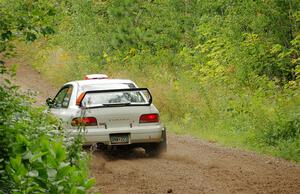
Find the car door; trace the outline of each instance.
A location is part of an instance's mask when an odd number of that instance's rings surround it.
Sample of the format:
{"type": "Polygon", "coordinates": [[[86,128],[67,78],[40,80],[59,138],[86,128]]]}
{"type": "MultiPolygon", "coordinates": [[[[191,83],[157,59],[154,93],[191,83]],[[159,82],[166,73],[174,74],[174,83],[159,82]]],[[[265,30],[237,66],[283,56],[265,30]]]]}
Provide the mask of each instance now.
{"type": "Polygon", "coordinates": [[[53,100],[53,104],[50,109],[51,114],[52,113],[63,121],[63,123],[67,125],[68,124],[70,123],[71,115],[69,108],[70,101],[72,94],[73,90],[73,86],[71,85],[67,85],[63,87],[62,87],[53,100]]]}

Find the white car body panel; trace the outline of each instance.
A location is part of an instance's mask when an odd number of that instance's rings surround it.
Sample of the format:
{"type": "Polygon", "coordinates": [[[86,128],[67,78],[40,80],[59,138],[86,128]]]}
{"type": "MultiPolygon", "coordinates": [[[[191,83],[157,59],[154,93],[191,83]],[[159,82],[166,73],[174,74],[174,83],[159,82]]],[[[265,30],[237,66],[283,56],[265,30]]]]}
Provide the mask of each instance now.
{"type": "MultiPolygon", "coordinates": [[[[85,126],[85,144],[89,145],[97,143],[101,143],[107,145],[111,145],[110,135],[115,134],[128,134],[129,142],[124,144],[158,142],[162,142],[162,132],[165,130],[161,122],[151,123],[139,123],[139,119],[142,114],[160,114],[153,104],[142,106],[103,107],[85,109],[84,117],[95,117],[97,120],[97,126],[85,126]]],[[[75,134],[78,132],[78,127],[70,125],[73,118],[77,118],[82,116],[82,109],[76,104],[76,100],[81,93],[87,89],[92,90],[126,89],[137,88],[136,84],[130,80],[114,79],[101,79],[99,80],[83,80],[66,83],[64,86],[72,86],[72,93],[70,97],[68,107],[50,108],[50,112],[52,113],[61,119],[68,130],[75,134]]]]}

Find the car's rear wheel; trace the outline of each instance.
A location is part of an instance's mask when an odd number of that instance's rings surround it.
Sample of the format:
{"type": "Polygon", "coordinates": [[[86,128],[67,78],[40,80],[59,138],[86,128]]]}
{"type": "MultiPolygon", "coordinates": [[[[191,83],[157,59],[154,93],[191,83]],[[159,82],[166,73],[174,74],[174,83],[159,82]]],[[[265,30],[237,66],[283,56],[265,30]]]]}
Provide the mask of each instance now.
{"type": "Polygon", "coordinates": [[[165,128],[162,133],[162,141],[158,143],[151,143],[147,146],[145,148],[145,152],[150,156],[157,156],[167,151],[167,141],[166,128],[165,128]]]}

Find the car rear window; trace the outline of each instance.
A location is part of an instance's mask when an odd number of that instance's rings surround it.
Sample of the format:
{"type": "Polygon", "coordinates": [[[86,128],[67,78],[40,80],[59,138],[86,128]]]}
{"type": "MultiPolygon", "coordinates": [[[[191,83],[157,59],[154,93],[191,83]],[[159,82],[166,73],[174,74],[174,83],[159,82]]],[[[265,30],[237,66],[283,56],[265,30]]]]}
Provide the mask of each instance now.
{"type": "Polygon", "coordinates": [[[82,105],[86,107],[109,106],[121,106],[140,105],[145,105],[149,104],[152,99],[151,100],[151,95],[147,89],[116,89],[112,90],[98,91],[87,92],[81,102],[82,105]]]}

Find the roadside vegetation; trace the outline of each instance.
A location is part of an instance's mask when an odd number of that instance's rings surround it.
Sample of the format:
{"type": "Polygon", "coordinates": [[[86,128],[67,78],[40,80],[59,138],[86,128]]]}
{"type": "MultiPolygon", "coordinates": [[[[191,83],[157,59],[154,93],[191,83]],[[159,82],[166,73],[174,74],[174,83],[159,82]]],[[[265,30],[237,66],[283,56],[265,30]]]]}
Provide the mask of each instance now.
{"type": "Polygon", "coordinates": [[[32,99],[26,95],[22,95],[15,85],[13,86],[8,83],[0,87],[0,94],[1,98],[0,107],[0,184],[0,193],[85,193],[94,184],[94,179],[89,179],[88,168],[88,155],[81,150],[82,143],[81,136],[71,139],[61,126],[57,119],[46,113],[44,108],[33,108],[31,103],[32,99]]]}
{"type": "Polygon", "coordinates": [[[33,107],[33,95],[29,93],[22,93],[11,81],[15,73],[11,68],[7,68],[5,61],[13,56],[16,57],[15,41],[32,42],[40,36],[46,36],[54,32],[51,26],[54,25],[54,12],[56,7],[46,1],[23,1],[0,1],[0,77],[0,152],[0,193],[65,193],[86,193],[93,185],[95,180],[89,178],[88,163],[89,158],[87,154],[82,151],[82,134],[72,138],[62,127],[60,121],[47,113],[45,107],[33,107]]]}
{"type": "Polygon", "coordinates": [[[164,121],[170,131],[181,134],[187,134],[228,145],[254,150],[300,162],[300,27],[300,0],[253,1],[207,0],[198,1],[160,0],[155,1],[119,0],[102,1],[94,0],[68,0],[60,3],[59,13],[54,16],[56,23],[53,35],[40,38],[32,44],[18,43],[20,54],[48,79],[57,86],[69,80],[82,79],[87,73],[107,73],[110,77],[129,78],[136,81],[138,85],[150,88],[154,96],[154,102],[160,109],[164,121]]]}

